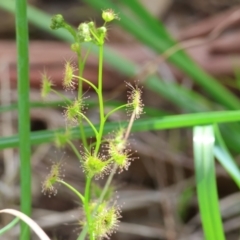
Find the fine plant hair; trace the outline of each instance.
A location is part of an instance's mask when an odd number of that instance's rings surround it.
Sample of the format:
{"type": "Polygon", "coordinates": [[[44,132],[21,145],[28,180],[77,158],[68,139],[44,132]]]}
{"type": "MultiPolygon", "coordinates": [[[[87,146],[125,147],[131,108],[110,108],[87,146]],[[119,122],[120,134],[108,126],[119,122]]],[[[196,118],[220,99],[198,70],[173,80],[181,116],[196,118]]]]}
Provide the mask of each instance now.
{"type": "Polygon", "coordinates": [[[105,197],[107,192],[109,192],[112,179],[115,173],[120,173],[128,168],[131,162],[134,158],[128,140],[134,121],[140,117],[143,112],[142,92],[142,88],[136,84],[126,83],[128,99],[127,103],[116,107],[107,112],[104,102],[103,93],[103,57],[104,45],[107,34],[107,24],[115,19],[119,20],[117,15],[110,9],[101,12],[104,22],[103,26],[97,27],[93,21],[81,23],[76,30],[66,23],[62,15],[58,14],[52,18],[51,29],[56,30],[63,27],[72,36],[74,41],[71,45],[71,49],[77,56],[77,67],[70,61],[66,61],[64,69],[64,73],[62,85],[66,91],[77,90],[77,96],[73,100],[55,90],[54,84],[45,71],[42,75],[42,84],[41,95],[45,98],[51,91],[62,98],[66,102],[66,106],[63,115],[66,121],[66,125],[65,132],[55,134],[55,145],[60,148],[69,145],[78,159],[86,178],[85,189],[83,193],[79,191],[64,180],[63,167],[61,161],[53,163],[51,169],[42,185],[42,192],[50,196],[57,194],[56,184],[65,186],[76,194],[82,207],[84,214],[84,218],[78,220],[82,230],[77,239],[85,239],[86,235],[91,240],[109,238],[110,235],[116,231],[119,222],[120,214],[120,210],[116,203],[105,197]],[[83,53],[82,48],[82,43],[96,44],[99,48],[98,63],[98,80],[96,84],[83,77],[84,68],[89,52],[83,53]],[[94,90],[98,98],[99,124],[97,127],[87,116],[87,110],[86,97],[84,97],[83,85],[88,85],[89,89],[94,90]],[[127,110],[127,116],[129,119],[127,126],[116,129],[110,133],[108,137],[104,137],[104,129],[109,117],[117,111],[125,109],[127,110]],[[71,140],[71,127],[78,126],[79,130],[79,137],[82,143],[81,149],[77,149],[71,140]],[[106,182],[104,187],[98,191],[98,196],[93,196],[90,193],[91,188],[96,187],[93,181],[106,176],[106,182]],[[86,123],[91,127],[93,134],[92,138],[96,141],[89,143],[84,130],[86,123]]]}

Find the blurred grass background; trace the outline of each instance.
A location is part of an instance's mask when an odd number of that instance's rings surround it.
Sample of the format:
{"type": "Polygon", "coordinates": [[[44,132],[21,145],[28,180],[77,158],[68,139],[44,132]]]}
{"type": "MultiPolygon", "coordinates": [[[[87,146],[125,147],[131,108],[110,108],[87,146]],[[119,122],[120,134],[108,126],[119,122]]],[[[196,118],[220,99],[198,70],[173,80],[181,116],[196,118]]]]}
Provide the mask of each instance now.
{"type": "MultiPolygon", "coordinates": [[[[62,116],[62,103],[52,95],[48,102],[41,102],[39,90],[41,70],[50,69],[56,84],[61,80],[61,70],[68,47],[64,44],[58,45],[58,41],[72,42],[71,38],[62,31],[52,32],[49,27],[51,14],[62,13],[67,20],[76,27],[80,22],[93,19],[99,22],[102,9],[112,8],[118,13],[121,20],[109,27],[108,45],[105,50],[106,74],[105,93],[106,103],[110,108],[114,103],[113,99],[120,101],[126,100],[125,94],[124,81],[139,80],[144,86],[144,102],[146,106],[146,112],[142,120],[136,122],[132,139],[132,145],[138,152],[140,159],[133,162],[129,170],[118,176],[114,183],[120,198],[119,202],[123,210],[123,216],[119,231],[111,239],[203,239],[202,227],[199,214],[194,175],[199,169],[194,170],[192,136],[192,126],[219,123],[220,132],[215,126],[216,144],[212,149],[222,165],[216,163],[216,171],[218,191],[226,239],[238,239],[239,233],[238,227],[240,197],[238,193],[239,179],[238,165],[239,161],[239,111],[230,111],[239,109],[239,75],[234,73],[236,67],[233,65],[232,74],[226,75],[211,74],[202,68],[183,50],[171,55],[167,61],[156,66],[156,72],[147,75],[140,72],[150,62],[150,68],[154,65],[151,61],[177,43],[173,36],[192,23],[196,22],[235,6],[235,1],[218,4],[203,3],[199,1],[198,7],[186,1],[162,1],[162,5],[156,2],[145,1],[143,6],[137,1],[103,1],[47,1],[33,0],[29,2],[30,42],[30,79],[32,86],[30,93],[31,103],[31,119],[32,165],[33,216],[53,239],[75,239],[74,229],[78,228],[76,221],[80,214],[77,204],[62,187],[57,197],[51,199],[41,194],[41,180],[47,173],[46,169],[50,162],[62,156],[63,152],[55,152],[53,145],[48,143],[52,141],[55,129],[64,127],[62,116]],[[31,44],[36,44],[32,50],[34,54],[31,55],[31,44]],[[48,55],[51,48],[56,50],[48,55]],[[219,113],[212,113],[212,111],[224,111],[219,113]],[[52,105],[58,106],[51,110],[52,105]],[[33,80],[39,81],[33,84],[33,80]],[[152,12],[147,11],[152,8],[152,12]]],[[[1,26],[0,35],[2,39],[0,43],[2,64],[1,79],[9,82],[9,86],[1,86],[2,91],[8,91],[11,98],[6,103],[6,97],[1,100],[2,128],[11,129],[0,139],[1,157],[1,191],[2,197],[1,208],[19,206],[19,172],[19,155],[16,149],[18,142],[16,123],[17,119],[16,110],[17,95],[14,82],[15,64],[12,50],[14,37],[14,1],[0,1],[0,5],[4,22],[1,26]]],[[[84,178],[74,156],[66,148],[66,179],[80,190],[84,185],[84,178]]],[[[97,50],[92,46],[92,55],[85,73],[93,82],[97,75],[94,54],[97,50]]],[[[125,119],[123,112],[111,119],[117,123],[109,123],[106,133],[125,119]]],[[[91,97],[89,113],[94,121],[96,115],[93,93],[87,92],[91,97]]],[[[9,234],[8,239],[16,239],[16,231],[9,234]]],[[[3,217],[1,224],[8,222],[8,218],[3,217]]],[[[73,128],[76,138],[79,133],[73,128]]],[[[75,141],[78,147],[80,141],[75,141]]]]}

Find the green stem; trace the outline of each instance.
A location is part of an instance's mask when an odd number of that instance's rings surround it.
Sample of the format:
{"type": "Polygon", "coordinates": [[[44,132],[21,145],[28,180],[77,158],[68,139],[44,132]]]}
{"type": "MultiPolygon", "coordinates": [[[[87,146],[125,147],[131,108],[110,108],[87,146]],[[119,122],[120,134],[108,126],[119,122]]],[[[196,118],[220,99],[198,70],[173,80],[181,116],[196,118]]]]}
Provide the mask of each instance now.
{"type": "Polygon", "coordinates": [[[70,146],[76,155],[80,162],[82,159],[82,158],[79,152],[74,145],[69,139],[67,142],[70,146]]]}
{"type": "Polygon", "coordinates": [[[57,91],[53,89],[51,89],[51,91],[64,100],[69,103],[72,103],[72,100],[71,100],[62,94],[57,91]]]}
{"type": "Polygon", "coordinates": [[[82,60],[80,47],[78,53],[77,51],[78,65],[78,73],[79,77],[78,82],[78,99],[82,99],[83,91],[83,86],[82,81],[80,77],[82,77],[83,73],[82,60]]]}
{"type": "Polygon", "coordinates": [[[80,76],[76,76],[74,75],[72,76],[79,79],[79,81],[83,80],[81,81],[85,82],[90,86],[96,91],[97,94],[98,92],[98,90],[96,86],[88,80],[80,76]]]}
{"type": "MultiPolygon", "coordinates": [[[[30,158],[31,154],[30,129],[30,108],[29,93],[30,89],[29,78],[29,56],[28,45],[29,41],[28,36],[27,6],[27,0],[19,0],[15,1],[16,5],[15,7],[16,11],[16,24],[17,58],[18,89],[18,122],[19,140],[20,162],[20,182],[21,188],[20,199],[21,211],[30,217],[31,214],[31,172],[30,158]]],[[[30,230],[28,226],[22,220],[21,227],[20,240],[30,239],[30,230]]]]}
{"type": "Polygon", "coordinates": [[[19,222],[19,218],[14,218],[11,222],[1,229],[0,230],[0,236],[1,236],[6,232],[10,230],[12,228],[19,222]]]}
{"type": "Polygon", "coordinates": [[[90,29],[91,34],[92,34],[98,43],[100,43],[100,39],[98,37],[95,33],[95,32],[90,29]]]}
{"type": "MultiPolygon", "coordinates": [[[[98,95],[100,117],[99,115],[100,120],[99,131],[97,135],[96,133],[96,146],[94,151],[94,155],[97,155],[98,152],[100,147],[104,128],[105,119],[104,112],[104,108],[102,90],[102,79],[103,59],[103,45],[101,45],[99,49],[99,55],[98,76],[98,86],[97,90],[96,87],[91,83],[87,80],[86,81],[88,84],[94,88],[98,95]]],[[[87,232],[88,232],[90,240],[94,240],[93,232],[91,230],[92,215],[89,208],[90,198],[90,197],[91,178],[87,176],[87,180],[85,190],[85,197],[84,208],[87,220],[87,226],[85,226],[80,236],[79,235],[79,239],[84,239],[87,232]]]]}
{"type": "Polygon", "coordinates": [[[90,198],[90,192],[91,182],[92,178],[91,177],[87,177],[86,185],[85,187],[85,191],[84,198],[85,196],[84,207],[85,213],[86,215],[87,223],[89,238],[90,240],[94,240],[93,232],[91,230],[91,223],[92,218],[90,210],[89,205],[91,199],[90,198]]]}
{"type": "Polygon", "coordinates": [[[107,120],[109,116],[120,109],[125,107],[129,105],[127,104],[125,104],[120,106],[116,108],[115,108],[109,112],[107,114],[105,117],[105,122],[107,120]]]}
{"type": "MultiPolygon", "coordinates": [[[[114,175],[115,174],[118,167],[116,163],[113,167],[113,168],[107,180],[107,182],[106,182],[102,192],[98,201],[98,204],[100,204],[103,200],[106,193],[110,185],[114,175]]],[[[124,137],[124,140],[127,141],[130,132],[136,115],[135,114],[135,110],[132,114],[127,130],[124,137]]]]}
{"type": "Polygon", "coordinates": [[[103,45],[100,45],[99,50],[99,61],[98,78],[98,91],[99,105],[100,123],[99,130],[99,134],[95,137],[97,137],[97,141],[94,154],[97,155],[98,152],[100,147],[103,133],[105,120],[104,111],[104,106],[103,97],[102,90],[103,92],[102,85],[103,65],[103,45]]]}
{"type": "Polygon", "coordinates": [[[73,37],[75,42],[77,39],[76,31],[69,25],[70,24],[65,23],[64,26],[64,27],[73,37]]]}
{"type": "MultiPolygon", "coordinates": [[[[116,163],[113,167],[113,168],[105,184],[99,199],[98,199],[96,207],[94,209],[92,214],[90,215],[93,216],[94,214],[97,210],[99,206],[102,202],[105,196],[110,185],[118,167],[116,163]]],[[[89,231],[88,228],[88,226],[85,226],[82,231],[78,239],[76,240],[84,240],[86,235],[87,235],[87,231],[89,231]]]]}
{"type": "Polygon", "coordinates": [[[97,207],[96,205],[96,210],[94,209],[95,212],[100,203],[101,204],[104,198],[106,193],[107,193],[107,189],[108,190],[114,175],[116,172],[118,167],[117,164],[114,164],[113,168],[105,184],[99,199],[98,202],[97,207]]]}
{"type": "MultiPolygon", "coordinates": [[[[83,96],[83,83],[81,79],[81,78],[83,74],[83,68],[84,63],[82,63],[81,50],[80,48],[78,52],[77,51],[78,63],[79,74],[78,87],[78,100],[81,100],[83,96]]],[[[83,123],[81,118],[79,118],[79,126],[81,137],[83,144],[83,145],[86,149],[88,145],[87,142],[86,136],[84,130],[83,123]]]]}
{"type": "Polygon", "coordinates": [[[79,197],[82,203],[84,203],[85,200],[83,195],[73,187],[69,184],[66,182],[62,180],[59,180],[57,181],[63,184],[67,187],[79,197]]]}
{"type": "Polygon", "coordinates": [[[85,115],[81,113],[81,117],[85,119],[86,120],[93,130],[96,136],[98,135],[98,131],[97,130],[92,123],[85,115]]]}
{"type": "Polygon", "coordinates": [[[135,111],[133,111],[133,112],[130,119],[127,129],[125,135],[124,139],[126,142],[128,138],[132,128],[136,115],[135,111]]]}

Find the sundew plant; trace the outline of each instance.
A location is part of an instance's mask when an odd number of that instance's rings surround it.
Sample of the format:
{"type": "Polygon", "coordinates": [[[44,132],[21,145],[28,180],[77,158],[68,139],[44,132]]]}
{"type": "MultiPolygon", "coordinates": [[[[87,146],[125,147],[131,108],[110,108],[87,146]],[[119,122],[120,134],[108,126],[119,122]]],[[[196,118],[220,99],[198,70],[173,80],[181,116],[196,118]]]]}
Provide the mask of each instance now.
{"type": "MultiPolygon", "coordinates": [[[[146,65],[141,66],[113,52],[103,48],[107,33],[106,23],[119,18],[111,9],[103,12],[104,25],[98,28],[93,22],[83,22],[77,30],[69,26],[60,14],[54,17],[51,25],[53,29],[63,28],[70,34],[66,34],[62,31],[53,31],[49,29],[50,16],[41,10],[26,4],[27,0],[0,0],[0,7],[16,15],[16,30],[18,78],[18,103],[0,106],[0,113],[18,109],[18,135],[0,136],[0,149],[15,148],[19,150],[20,164],[19,174],[20,178],[20,211],[12,209],[2,209],[0,213],[18,216],[6,226],[0,229],[0,236],[18,223],[20,219],[21,232],[19,236],[20,240],[31,239],[29,225],[41,239],[51,240],[31,218],[31,146],[52,141],[59,147],[70,146],[79,161],[79,174],[82,170],[86,177],[85,189],[80,192],[64,180],[64,167],[68,160],[53,163],[43,182],[42,191],[48,196],[57,195],[57,186],[68,187],[78,198],[83,214],[77,222],[82,230],[76,239],[100,239],[109,238],[116,229],[120,219],[120,209],[113,200],[109,201],[112,187],[111,181],[115,173],[120,173],[128,168],[135,155],[131,150],[128,137],[131,131],[157,131],[167,129],[193,128],[194,171],[199,212],[194,219],[200,215],[200,221],[194,221],[194,225],[185,222],[189,231],[184,231],[186,225],[180,224],[178,214],[167,214],[163,229],[168,233],[176,232],[176,239],[195,239],[198,233],[201,239],[228,240],[233,231],[239,233],[236,224],[229,228],[230,224],[235,223],[238,216],[234,204],[229,204],[229,212],[224,206],[225,201],[219,200],[216,178],[220,175],[215,169],[215,159],[224,168],[236,185],[240,188],[239,153],[239,140],[240,102],[239,97],[221,82],[205,72],[182,50],[207,43],[218,37],[231,25],[239,20],[239,8],[211,30],[206,38],[187,40],[179,43],[175,42],[163,24],[148,12],[146,7],[136,0],[109,1],[89,0],[85,2],[99,10],[114,8],[122,19],[116,22],[158,55],[146,65]],[[72,43],[71,48],[78,58],[77,64],[66,60],[63,79],[63,88],[71,93],[74,98],[56,91],[54,84],[49,77],[46,70],[42,75],[42,97],[45,98],[51,91],[65,100],[63,115],[66,121],[66,128],[34,132],[30,132],[30,108],[52,106],[48,104],[30,101],[29,61],[28,52],[28,20],[36,26],[64,40],[72,43]],[[143,112],[143,104],[141,100],[142,89],[136,84],[126,83],[128,90],[128,102],[119,107],[112,103],[111,110],[103,98],[103,54],[107,63],[128,77],[141,81],[144,86],[168,101],[184,113],[171,114],[173,109],[164,113],[155,108],[146,109],[146,118],[133,123],[143,112]],[[166,81],[159,77],[158,66],[167,59],[195,82],[197,88],[192,88],[177,81],[166,81]],[[84,77],[84,67],[91,49],[95,52],[99,48],[99,62],[98,81],[96,85],[84,77]],[[88,92],[83,91],[83,85],[87,85],[91,92],[96,92],[98,99],[95,103],[98,123],[90,117],[88,92]],[[110,123],[109,117],[117,111],[125,111],[126,108],[128,122],[123,124],[118,122],[110,123]],[[168,229],[168,215],[177,223],[176,227],[168,229]],[[93,181],[104,177],[105,185],[101,188],[93,181]],[[71,140],[76,138],[82,141],[76,148],[71,140]],[[87,53],[82,51],[86,46],[90,49],[87,53]],[[231,157],[229,148],[236,157],[231,157]],[[198,227],[201,220],[202,230],[198,227]]],[[[189,189],[188,181],[184,181],[185,191],[180,195],[174,191],[179,197],[165,198],[181,204],[179,215],[189,208],[189,199],[195,196],[193,189],[189,189]]],[[[185,145],[187,139],[181,139],[181,146],[185,145]]],[[[165,199],[158,201],[165,208],[165,199]]],[[[239,77],[236,81],[236,90],[239,83],[239,77]]],[[[185,169],[185,161],[180,169],[185,169]]],[[[234,192],[234,198],[239,206],[234,192]]],[[[8,163],[12,159],[6,158],[8,163]]],[[[155,231],[146,231],[151,234],[155,231]]],[[[194,207],[196,202],[193,198],[194,207]]]]}
{"type": "Polygon", "coordinates": [[[101,239],[109,237],[117,228],[120,216],[120,210],[118,206],[105,198],[113,177],[115,173],[120,173],[128,168],[133,159],[133,155],[128,140],[131,129],[134,121],[140,117],[143,112],[143,105],[141,97],[142,89],[136,84],[126,83],[128,98],[128,102],[107,112],[104,105],[103,90],[103,55],[104,45],[107,34],[107,24],[115,19],[119,20],[117,15],[111,10],[102,11],[102,16],[104,23],[102,27],[97,27],[93,21],[81,23],[76,30],[66,23],[62,15],[58,14],[52,18],[51,29],[56,30],[60,28],[66,29],[72,36],[74,41],[71,45],[71,50],[77,55],[78,63],[77,67],[71,61],[66,61],[62,86],[67,91],[77,90],[76,97],[72,100],[58,92],[54,88],[54,84],[48,76],[46,72],[42,75],[42,97],[46,97],[51,92],[56,93],[67,103],[63,114],[66,121],[66,127],[65,132],[56,134],[55,138],[55,142],[58,147],[70,146],[75,154],[86,177],[85,191],[82,193],[69,184],[65,181],[62,167],[63,163],[60,161],[53,164],[50,171],[42,185],[42,192],[50,196],[57,194],[56,184],[64,185],[77,195],[84,212],[84,218],[79,220],[82,230],[78,239],[84,239],[87,234],[90,240],[101,239]],[[82,44],[86,42],[99,46],[98,77],[98,81],[96,85],[83,77],[84,66],[87,60],[88,52],[83,55],[82,48],[82,44]],[[97,127],[88,117],[87,112],[86,95],[84,97],[83,84],[87,84],[92,90],[96,92],[98,99],[99,123],[97,127]],[[117,111],[126,108],[127,117],[129,119],[127,127],[121,127],[112,131],[106,138],[103,134],[105,125],[111,115],[117,111]],[[93,181],[106,176],[107,181],[105,185],[98,197],[91,196],[91,188],[93,181]],[[71,133],[70,129],[74,126],[78,126],[80,134],[79,138],[83,141],[80,149],[77,149],[71,140],[71,133]],[[86,124],[90,126],[94,134],[89,142],[83,129],[86,124]]]}

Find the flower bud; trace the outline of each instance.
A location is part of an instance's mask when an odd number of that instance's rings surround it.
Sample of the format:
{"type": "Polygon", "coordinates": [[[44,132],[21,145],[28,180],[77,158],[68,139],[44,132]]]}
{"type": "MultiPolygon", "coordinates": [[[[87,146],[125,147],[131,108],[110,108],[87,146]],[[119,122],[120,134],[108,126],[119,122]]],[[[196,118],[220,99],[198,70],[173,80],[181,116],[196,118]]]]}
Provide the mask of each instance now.
{"type": "Polygon", "coordinates": [[[60,148],[64,147],[71,138],[71,132],[69,130],[65,130],[67,131],[63,133],[62,132],[60,133],[56,133],[55,135],[55,139],[54,139],[56,147],[60,148]]]}
{"type": "Polygon", "coordinates": [[[74,79],[75,81],[74,73],[76,69],[72,63],[67,61],[65,65],[65,68],[63,82],[63,87],[67,90],[73,90],[75,88],[75,84],[74,79]]]}
{"type": "MultiPolygon", "coordinates": [[[[105,202],[103,202],[98,205],[98,208],[96,202],[92,202],[91,204],[90,202],[90,212],[93,213],[93,217],[91,225],[91,230],[96,239],[109,239],[110,236],[115,232],[118,227],[119,221],[120,216],[121,218],[119,206],[112,205],[114,206],[110,206],[105,202]],[[97,208],[97,210],[96,211],[96,206],[97,208]]],[[[86,225],[86,221],[82,221],[84,222],[81,222],[81,225],[86,225]]]]}
{"type": "Polygon", "coordinates": [[[51,92],[53,84],[50,79],[45,72],[42,75],[42,81],[41,92],[41,96],[44,98],[45,97],[51,92]]]}
{"type": "Polygon", "coordinates": [[[98,28],[98,33],[101,34],[106,34],[107,30],[106,27],[103,26],[98,28]]]}
{"type": "Polygon", "coordinates": [[[84,154],[82,163],[83,165],[83,169],[89,177],[94,177],[96,178],[103,177],[103,175],[108,173],[109,167],[109,165],[107,161],[106,162],[104,156],[99,155],[95,156],[88,152],[84,154]]]}
{"type": "Polygon", "coordinates": [[[60,183],[58,182],[61,181],[64,176],[62,166],[63,168],[63,164],[60,160],[60,162],[54,163],[52,165],[50,172],[47,176],[43,183],[42,184],[42,192],[45,194],[49,193],[49,197],[51,197],[51,195],[54,195],[54,197],[57,193],[56,183],[60,183]]]}
{"type": "Polygon", "coordinates": [[[142,89],[138,86],[136,85],[135,87],[129,83],[126,83],[127,85],[130,89],[130,91],[128,91],[128,104],[127,106],[128,110],[128,114],[133,114],[135,115],[135,119],[137,119],[145,112],[143,111],[144,105],[142,99],[142,89]]]}
{"type": "Polygon", "coordinates": [[[117,13],[116,15],[112,9],[108,9],[102,12],[102,17],[105,22],[110,22],[115,19],[119,19],[117,15],[117,13]]]}
{"type": "Polygon", "coordinates": [[[50,28],[54,30],[56,30],[60,28],[64,27],[65,22],[63,16],[60,14],[56,14],[58,15],[53,16],[51,20],[51,23],[50,28]]]}
{"type": "Polygon", "coordinates": [[[92,39],[90,29],[88,24],[86,23],[81,23],[78,28],[78,33],[79,41],[82,42],[90,42],[92,39]]]}
{"type": "Polygon", "coordinates": [[[66,118],[66,121],[72,124],[78,123],[79,119],[82,115],[84,110],[84,105],[85,107],[83,100],[79,99],[76,99],[72,104],[66,107],[66,110],[64,114],[66,118]]]}
{"type": "Polygon", "coordinates": [[[95,23],[93,21],[89,21],[91,22],[88,22],[88,25],[90,29],[95,31],[95,23]]]}
{"type": "Polygon", "coordinates": [[[80,50],[80,44],[78,43],[75,43],[71,44],[71,50],[76,53],[78,53],[80,50]]]}

